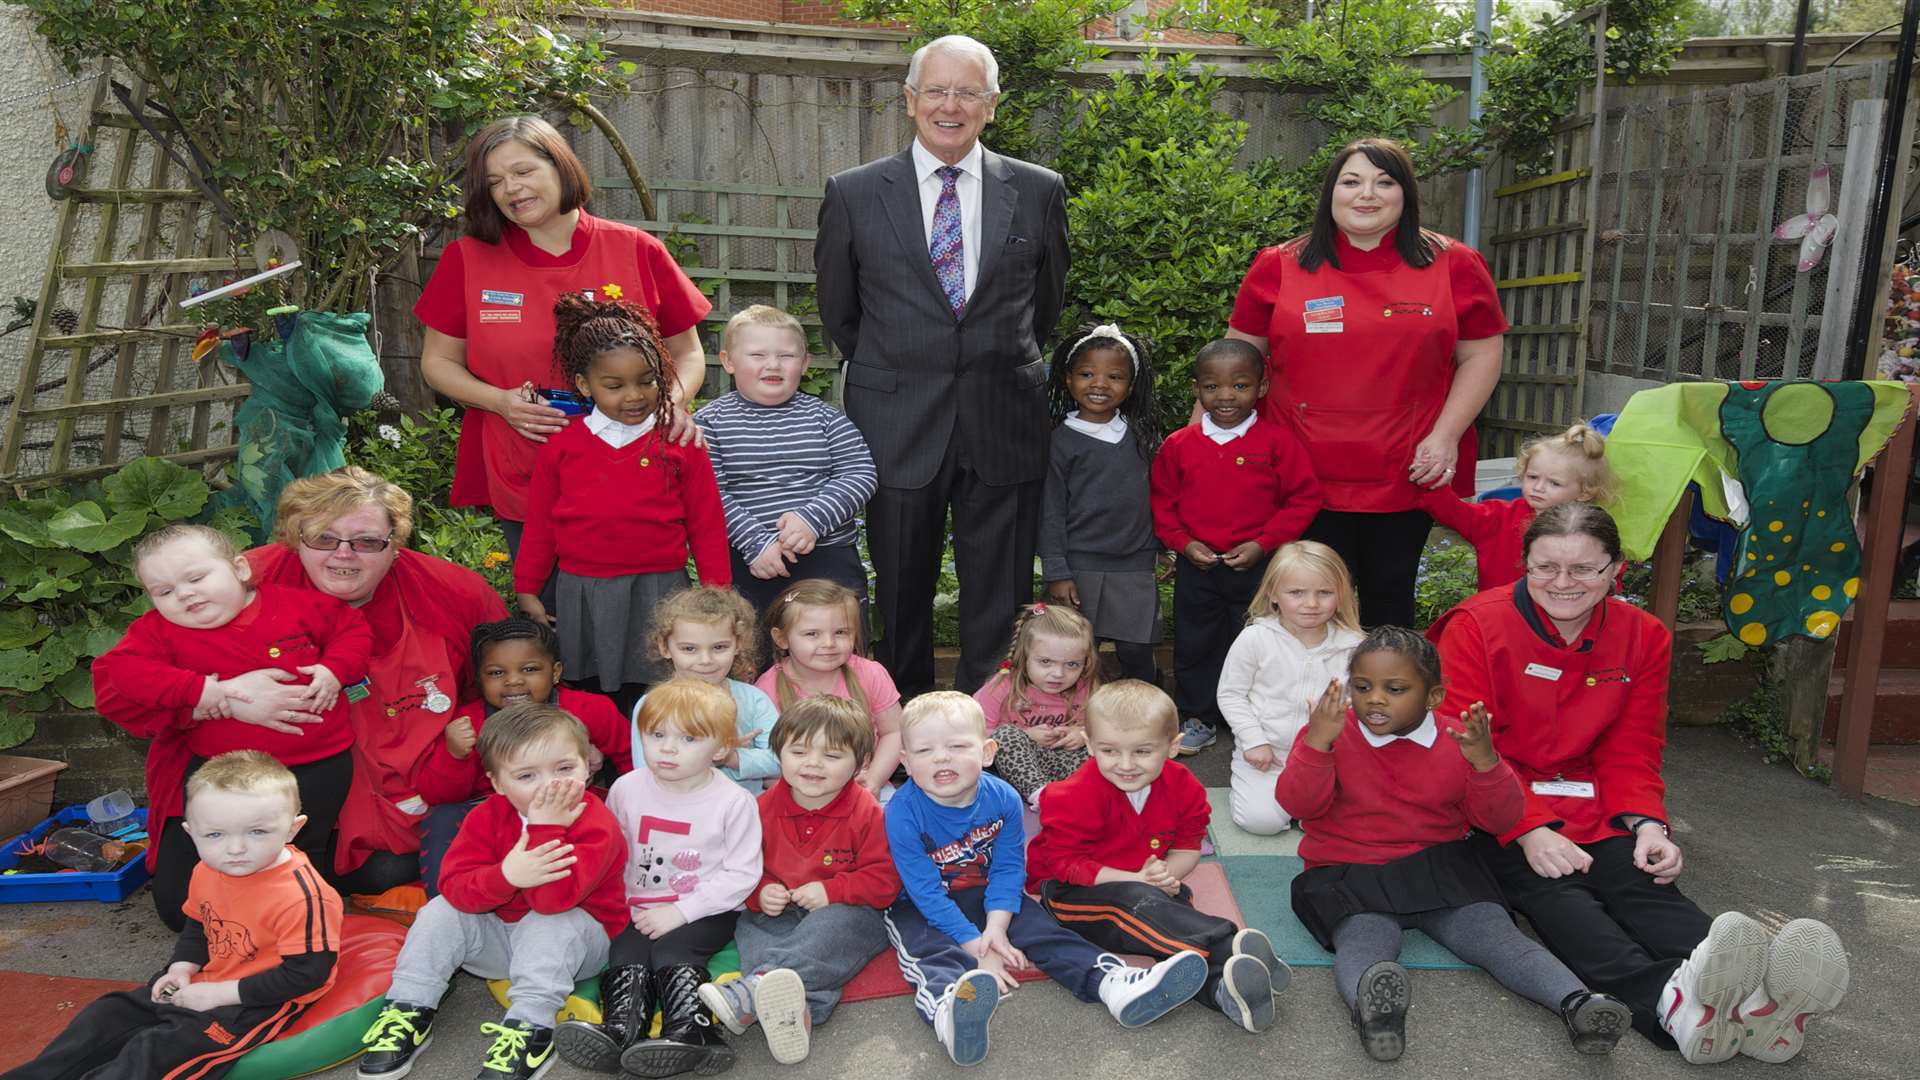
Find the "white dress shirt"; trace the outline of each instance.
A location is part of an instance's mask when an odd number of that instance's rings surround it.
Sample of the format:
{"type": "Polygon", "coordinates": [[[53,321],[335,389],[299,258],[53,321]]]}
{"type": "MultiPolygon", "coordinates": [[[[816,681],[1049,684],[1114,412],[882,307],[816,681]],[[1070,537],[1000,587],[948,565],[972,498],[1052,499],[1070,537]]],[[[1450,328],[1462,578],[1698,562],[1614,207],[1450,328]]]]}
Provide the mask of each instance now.
{"type": "Polygon", "coordinates": [[[616,449],[623,448],[644,436],[654,428],[658,418],[651,416],[640,424],[629,425],[616,420],[603,412],[596,406],[585,420],[589,431],[616,449]]]}
{"type": "MultiPolygon", "coordinates": [[[[960,209],[963,253],[964,293],[970,299],[976,285],[981,247],[982,147],[977,139],[970,151],[956,166],[962,171],[956,179],[956,193],[960,209]]],[[[944,183],[934,172],[945,165],[916,138],[912,145],[912,155],[918,182],[924,229],[930,253],[933,234],[935,209],[944,183]]]]}
{"type": "Polygon", "coordinates": [[[1062,422],[1069,428],[1108,444],[1117,444],[1124,439],[1127,429],[1127,421],[1117,414],[1106,423],[1097,424],[1081,419],[1078,410],[1073,410],[1066,415],[1062,422]]]}
{"type": "Polygon", "coordinates": [[[1376,735],[1362,724],[1358,729],[1369,744],[1375,747],[1383,747],[1398,739],[1406,739],[1412,741],[1425,748],[1431,748],[1437,740],[1437,724],[1430,710],[1419,727],[1403,735],[1376,735]]]}
{"type": "Polygon", "coordinates": [[[1250,414],[1244,421],[1232,428],[1226,428],[1217,424],[1209,413],[1202,413],[1203,434],[1217,444],[1223,445],[1246,434],[1257,420],[1257,414],[1250,414]]]}

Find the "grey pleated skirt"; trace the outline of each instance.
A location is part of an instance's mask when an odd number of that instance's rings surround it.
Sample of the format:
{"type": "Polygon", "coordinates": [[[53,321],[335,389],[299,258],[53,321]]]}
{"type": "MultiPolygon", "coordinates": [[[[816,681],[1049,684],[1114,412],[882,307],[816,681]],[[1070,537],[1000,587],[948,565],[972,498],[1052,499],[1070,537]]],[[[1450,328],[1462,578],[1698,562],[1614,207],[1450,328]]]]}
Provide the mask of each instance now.
{"type": "Polygon", "coordinates": [[[638,574],[609,578],[583,577],[555,570],[557,630],[567,680],[597,679],[601,690],[612,693],[624,684],[653,684],[669,678],[670,666],[650,643],[653,635],[652,611],[661,597],[691,584],[685,570],[638,574]]]}
{"type": "Polygon", "coordinates": [[[1159,597],[1154,571],[1150,569],[1137,571],[1076,571],[1072,577],[1080,597],[1079,610],[1091,623],[1096,638],[1129,643],[1156,644],[1161,641],[1163,628],[1160,616],[1159,597]]]}

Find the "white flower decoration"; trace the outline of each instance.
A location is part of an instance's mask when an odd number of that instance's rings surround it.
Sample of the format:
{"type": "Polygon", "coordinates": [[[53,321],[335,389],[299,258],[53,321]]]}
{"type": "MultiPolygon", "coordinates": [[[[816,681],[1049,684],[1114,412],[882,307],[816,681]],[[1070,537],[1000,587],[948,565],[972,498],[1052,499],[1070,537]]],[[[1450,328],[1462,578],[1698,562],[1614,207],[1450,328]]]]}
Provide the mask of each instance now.
{"type": "Polygon", "coordinates": [[[391,424],[380,424],[375,431],[378,437],[396,447],[402,443],[402,437],[400,431],[391,424]]]}
{"type": "Polygon", "coordinates": [[[1830,212],[1831,201],[1830,170],[1829,165],[1821,164],[1812,168],[1808,180],[1806,200],[1806,213],[1791,218],[1778,225],[1772,233],[1777,240],[1801,239],[1797,268],[1800,273],[1810,271],[1818,265],[1838,229],[1838,218],[1830,212]]]}

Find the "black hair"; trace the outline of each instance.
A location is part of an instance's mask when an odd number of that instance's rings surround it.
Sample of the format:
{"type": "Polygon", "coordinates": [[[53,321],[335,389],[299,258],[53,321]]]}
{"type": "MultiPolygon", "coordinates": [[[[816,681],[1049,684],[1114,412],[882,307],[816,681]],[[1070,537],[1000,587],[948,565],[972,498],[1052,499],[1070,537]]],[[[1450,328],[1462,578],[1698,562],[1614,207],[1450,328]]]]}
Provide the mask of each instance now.
{"type": "Polygon", "coordinates": [[[1324,262],[1339,270],[1336,239],[1339,230],[1332,219],[1332,196],[1347,161],[1357,153],[1395,181],[1403,190],[1403,207],[1395,235],[1395,251],[1409,267],[1424,268],[1435,262],[1437,249],[1449,243],[1448,239],[1421,227],[1418,185],[1410,155],[1401,144],[1388,138],[1359,138],[1337,149],[1325,173],[1311,232],[1298,242],[1296,259],[1302,269],[1312,273],[1324,262]]]}
{"type": "Polygon", "coordinates": [[[1407,659],[1419,673],[1429,692],[1441,684],[1441,665],[1438,651],[1434,644],[1420,633],[1403,627],[1384,625],[1372,629],[1352,653],[1349,664],[1349,676],[1363,655],[1376,652],[1391,653],[1407,659]]]}
{"type": "MultiPolygon", "coordinates": [[[[640,354],[654,378],[657,389],[655,412],[657,437],[663,438],[671,428],[675,406],[671,394],[676,369],[663,341],[655,316],[643,306],[624,299],[590,299],[581,291],[561,294],[554,307],[555,324],[554,365],[569,380],[588,378],[595,357],[619,348],[631,348],[640,354]]],[[[668,458],[669,467],[678,470],[673,458],[668,458]]]]}
{"type": "Polygon", "coordinates": [[[521,617],[511,617],[507,619],[476,625],[470,636],[470,655],[473,677],[477,686],[486,653],[496,645],[511,641],[531,640],[551,660],[557,662],[561,659],[559,641],[553,628],[545,623],[521,617]]]}
{"type": "Polygon", "coordinates": [[[1069,388],[1069,378],[1076,359],[1095,348],[1116,349],[1124,353],[1129,345],[1138,361],[1128,395],[1118,408],[1118,415],[1125,419],[1135,438],[1138,453],[1150,463],[1162,439],[1158,406],[1153,392],[1155,380],[1147,342],[1123,331],[1117,339],[1110,334],[1088,337],[1096,327],[1085,323],[1068,334],[1054,350],[1047,387],[1049,414],[1056,425],[1077,407],[1069,388]]]}
{"type": "Polygon", "coordinates": [[[1612,563],[1619,563],[1624,556],[1617,523],[1607,511],[1590,503],[1570,502],[1555,506],[1539,513],[1529,524],[1523,534],[1523,557],[1530,554],[1533,544],[1541,538],[1560,536],[1584,536],[1592,538],[1602,546],[1612,563]]]}
{"type": "Polygon", "coordinates": [[[1265,377],[1265,357],[1257,347],[1246,341],[1235,338],[1220,338],[1206,343],[1195,353],[1194,368],[1196,380],[1201,367],[1212,361],[1245,362],[1252,364],[1257,376],[1265,377]]]}

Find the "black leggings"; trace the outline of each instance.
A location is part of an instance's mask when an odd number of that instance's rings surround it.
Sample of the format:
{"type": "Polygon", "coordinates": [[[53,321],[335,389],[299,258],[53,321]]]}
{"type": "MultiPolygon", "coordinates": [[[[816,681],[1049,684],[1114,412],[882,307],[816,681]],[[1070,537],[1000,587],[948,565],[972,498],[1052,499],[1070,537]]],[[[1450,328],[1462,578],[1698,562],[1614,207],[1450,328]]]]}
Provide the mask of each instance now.
{"type": "Polygon", "coordinates": [[[1432,518],[1423,511],[1413,510],[1389,513],[1368,513],[1320,510],[1301,538],[1318,541],[1334,549],[1345,562],[1353,578],[1362,622],[1369,628],[1385,625],[1413,627],[1416,615],[1415,593],[1421,554],[1432,527],[1432,518]]]}
{"type": "Polygon", "coordinates": [[[609,969],[638,965],[654,970],[685,964],[705,968],[711,958],[732,940],[739,911],[729,911],[694,920],[653,940],[633,926],[626,927],[610,944],[609,969]]]}
{"type": "MultiPolygon", "coordinates": [[[[329,849],[336,822],[352,779],[353,767],[350,750],[309,763],[289,766],[297,782],[302,812],[309,819],[291,841],[323,876],[332,879],[329,849]]],[[[159,916],[169,929],[177,933],[185,924],[183,908],[193,870],[200,860],[191,838],[174,821],[157,841],[159,845],[151,888],[159,916]]],[[[194,756],[185,774],[189,779],[207,760],[194,756]]]]}

